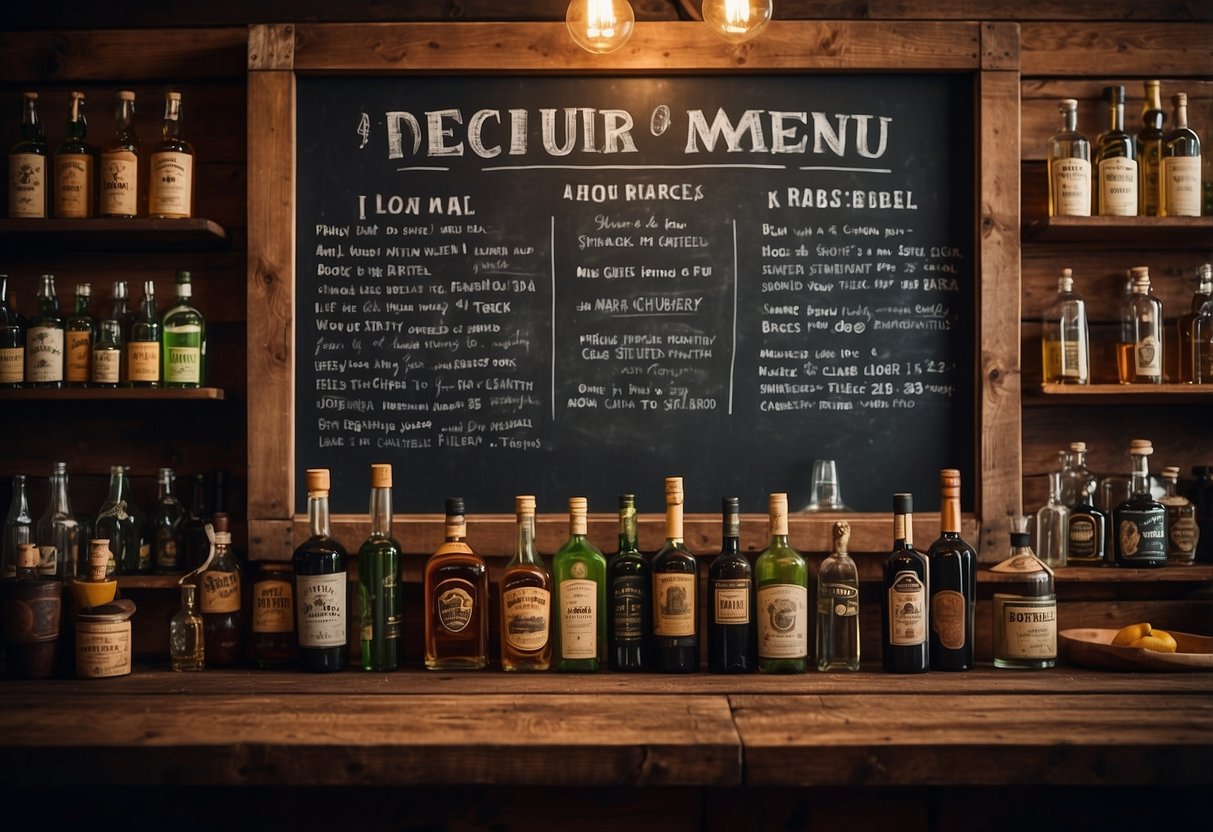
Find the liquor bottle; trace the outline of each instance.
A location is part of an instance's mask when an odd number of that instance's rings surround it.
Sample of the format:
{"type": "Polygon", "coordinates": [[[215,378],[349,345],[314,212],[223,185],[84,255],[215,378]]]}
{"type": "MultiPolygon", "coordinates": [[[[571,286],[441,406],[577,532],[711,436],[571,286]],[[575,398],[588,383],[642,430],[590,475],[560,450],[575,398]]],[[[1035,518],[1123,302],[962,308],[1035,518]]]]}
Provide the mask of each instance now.
{"type": "Polygon", "coordinates": [[[29,506],[26,475],[17,474],[12,477],[12,496],[9,510],[5,520],[2,547],[0,554],[0,577],[9,578],[15,575],[17,556],[22,545],[34,543],[34,525],[29,506]]]}
{"type": "Polygon", "coordinates": [[[54,671],[56,650],[60,627],[63,583],[40,575],[40,555],[34,544],[23,544],[19,550],[14,577],[5,579],[0,590],[0,621],[4,622],[5,673],[11,678],[26,679],[50,678],[54,671]]]}
{"type": "Polygon", "coordinates": [[[1130,444],[1131,469],[1130,498],[1113,508],[1114,546],[1115,561],[1118,566],[1135,567],[1154,567],[1167,565],[1166,507],[1152,497],[1147,457],[1154,452],[1150,440],[1133,439],[1130,444]]]}
{"type": "Polygon", "coordinates": [[[1199,534],[1199,530],[1196,520],[1196,506],[1186,497],[1178,493],[1177,487],[1179,467],[1169,466],[1163,469],[1162,476],[1164,487],[1164,495],[1159,501],[1166,507],[1167,529],[1167,564],[1173,566],[1188,566],[1194,563],[1199,534]]]}
{"type": "Polygon", "coordinates": [[[844,520],[833,523],[832,535],[833,543],[832,553],[823,562],[817,583],[816,614],[817,670],[826,671],[844,669],[857,672],[860,666],[859,613],[859,584],[856,564],[849,555],[850,524],[844,520]]]}
{"type": "Polygon", "coordinates": [[[1178,93],[1172,96],[1173,114],[1173,126],[1163,137],[1160,173],[1160,216],[1201,216],[1202,187],[1201,152],[1199,136],[1188,127],[1187,110],[1187,97],[1185,93],[1178,93]]]}
{"type": "Polygon", "coordinates": [[[293,665],[297,658],[298,649],[295,628],[293,577],[290,563],[264,561],[259,563],[258,573],[252,589],[252,621],[250,651],[253,659],[261,669],[284,669],[293,665]]]}
{"type": "Polygon", "coordinates": [[[722,547],[708,570],[708,655],[709,671],[717,673],[743,673],[755,670],[757,665],[756,629],[753,601],[753,569],[740,549],[740,516],[739,497],[725,497],[722,501],[722,547]]]}
{"type": "Polygon", "coordinates": [[[165,574],[182,573],[181,557],[181,527],[186,513],[173,489],[175,474],[172,468],[160,467],[158,474],[158,491],[156,505],[149,519],[145,533],[151,548],[152,565],[155,572],[165,574]]]}
{"type": "Polygon", "coordinates": [[[943,469],[940,474],[941,492],[941,534],[928,550],[930,597],[930,640],[929,651],[932,670],[964,671],[973,668],[976,585],[976,552],[960,535],[960,472],[955,469],[943,469]]]}
{"type": "Polygon", "coordinates": [[[347,552],[341,544],[331,536],[329,503],[330,475],[328,469],[308,469],[306,474],[309,538],[294,551],[292,561],[295,578],[295,596],[300,668],[312,672],[334,672],[343,670],[349,662],[347,627],[347,552]]]}
{"type": "Polygon", "coordinates": [[[1043,383],[1087,384],[1089,380],[1089,332],[1085,302],[1082,296],[1073,291],[1072,269],[1064,268],[1058,281],[1057,295],[1045,313],[1042,329],[1043,383]]]}
{"type": "Polygon", "coordinates": [[[150,158],[149,216],[167,218],[188,218],[193,216],[194,147],[182,137],[181,96],[180,92],[167,92],[165,99],[165,109],[162,127],[162,138],[152,151],[150,158]]]}
{"type": "Polygon", "coordinates": [[[135,94],[128,90],[118,91],[114,132],[104,146],[100,155],[99,215],[103,217],[136,217],[138,212],[140,144],[135,129],[135,94]]]}
{"type": "Polygon", "coordinates": [[[210,542],[205,529],[211,515],[207,509],[206,482],[206,474],[196,473],[192,477],[193,487],[190,504],[181,523],[180,534],[179,567],[184,572],[191,572],[201,566],[209,556],[210,542]]]}
{"type": "Polygon", "coordinates": [[[164,386],[170,388],[199,388],[205,383],[205,365],[206,345],[205,322],[201,314],[192,304],[191,274],[187,271],[178,271],[176,275],[176,299],[174,305],[164,314],[161,335],[161,373],[164,386]]]}
{"type": "Polygon", "coordinates": [[[769,527],[770,541],[754,563],[754,577],[756,588],[756,616],[758,620],[758,670],[767,673],[802,673],[807,670],[809,649],[808,632],[808,587],[809,579],[807,563],[800,553],[790,546],[788,535],[788,501],[786,493],[771,493],[769,497],[769,527]]]}
{"type": "Polygon", "coordinates": [[[1134,138],[1124,130],[1124,112],[1125,90],[1123,85],[1106,87],[1104,93],[1110,112],[1109,129],[1098,136],[1095,151],[1096,198],[1099,216],[1136,216],[1138,212],[1138,169],[1134,138]]]}
{"type": "Polygon", "coordinates": [[[80,544],[80,528],[70,504],[67,465],[63,462],[54,462],[49,481],[49,499],[47,508],[38,520],[35,540],[39,547],[41,558],[39,573],[44,576],[66,579],[76,576],[76,565],[80,544]]]}
{"type": "Polygon", "coordinates": [[[1213,297],[1213,265],[1207,263],[1201,265],[1198,271],[1196,286],[1190,306],[1189,312],[1177,318],[1176,327],[1177,337],[1176,342],[1177,367],[1174,379],[1180,383],[1198,383],[1197,363],[1200,352],[1197,339],[1196,322],[1205,306],[1213,297]]]}
{"type": "Polygon", "coordinates": [[[557,620],[553,635],[553,657],[555,669],[562,671],[597,671],[605,661],[607,648],[606,563],[604,555],[587,537],[588,501],[583,497],[570,497],[569,502],[570,531],[568,539],[553,557],[554,610],[557,620]]]}
{"type": "Polygon", "coordinates": [[[160,387],[162,382],[160,355],[161,333],[162,328],[156,307],[154,282],[149,280],[144,282],[144,295],[140,314],[132,321],[127,346],[127,365],[129,382],[132,387],[153,388],[160,387]]]}
{"type": "Polygon", "coordinates": [[[87,125],[84,112],[85,93],[73,90],[70,94],[66,135],[54,154],[54,215],[60,218],[86,218],[93,216],[95,200],[96,149],[86,141],[87,125]]]}
{"type": "Polygon", "coordinates": [[[1117,361],[1119,381],[1123,384],[1161,384],[1163,379],[1163,341],[1162,337],[1163,317],[1162,302],[1152,293],[1148,267],[1136,266],[1131,269],[1133,276],[1133,292],[1122,305],[1121,316],[1121,335],[1117,347],[1117,361]]]}
{"type": "Polygon", "coordinates": [[[608,654],[608,668],[615,671],[643,671],[651,668],[646,639],[651,629],[651,571],[648,561],[638,549],[637,515],[634,494],[624,494],[619,496],[619,538],[618,551],[609,561],[607,570],[608,620],[609,645],[608,654]]]}
{"type": "Polygon", "coordinates": [[[666,538],[662,547],[652,559],[653,636],[651,642],[654,669],[660,672],[696,672],[699,668],[698,610],[698,571],[696,558],[686,547],[683,538],[683,478],[667,477],[665,481],[666,509],[666,538]]]}
{"type": "Polygon", "coordinates": [[[135,574],[140,572],[141,559],[142,527],[131,510],[132,502],[124,465],[111,465],[110,470],[109,491],[97,513],[95,535],[101,539],[108,539],[112,558],[105,577],[110,577],[116,574],[135,574]]]}
{"type": "Polygon", "coordinates": [[[185,582],[181,587],[181,605],[170,621],[170,662],[172,671],[184,672],[201,671],[205,665],[205,641],[202,618],[199,614],[197,604],[197,586],[185,582]]]}
{"type": "Polygon", "coordinates": [[[47,162],[48,150],[37,108],[38,93],[26,91],[23,95],[23,106],[20,133],[21,137],[11,148],[8,159],[9,184],[8,193],[9,218],[46,218],[48,201],[47,180],[49,170],[47,162]]]}
{"type": "Polygon", "coordinates": [[[0,388],[18,388],[24,384],[25,358],[25,328],[10,299],[8,288],[8,276],[0,273],[0,388]]]}
{"type": "Polygon", "coordinates": [[[1065,99],[1060,102],[1059,110],[1062,116],[1062,126],[1049,142],[1047,166],[1049,193],[1049,216],[1091,216],[1091,149],[1089,140],[1077,130],[1077,99],[1065,99]]]}
{"type": "Polygon", "coordinates": [[[535,550],[535,520],[536,498],[530,494],[515,497],[515,508],[517,537],[515,553],[506,566],[500,581],[501,629],[501,665],[505,671],[541,671],[549,669],[551,661],[551,640],[550,635],[552,590],[552,579],[535,550]]]}
{"type": "Polygon", "coordinates": [[[97,337],[93,349],[90,382],[91,386],[101,388],[116,388],[121,384],[123,363],[122,358],[123,351],[121,331],[117,320],[105,319],[97,323],[97,337]]]}
{"type": "Polygon", "coordinates": [[[1081,497],[1093,489],[1097,479],[1086,464],[1087,447],[1085,442],[1077,441],[1070,443],[1065,453],[1067,461],[1063,466],[1061,472],[1060,497],[1062,504],[1068,508],[1076,504],[1081,497]]]}
{"type": "Polygon", "coordinates": [[[129,307],[129,292],[127,282],[123,280],[116,280],[113,285],[111,291],[111,304],[104,320],[116,322],[117,338],[120,349],[119,363],[120,375],[119,384],[129,383],[126,349],[134,314],[129,307]]]}
{"type": "Polygon", "coordinates": [[[38,313],[29,320],[26,328],[25,383],[28,387],[57,388],[63,386],[64,362],[65,322],[61,315],[56,292],[54,274],[42,274],[38,297],[38,313]]]}
{"type": "Polygon", "coordinates": [[[65,379],[67,387],[86,387],[90,383],[92,372],[92,359],[97,325],[90,311],[91,293],[91,283],[77,283],[75,293],[75,302],[73,314],[67,318],[65,325],[65,379]]]}
{"type": "Polygon", "coordinates": [[[1067,562],[1069,513],[1061,498],[1061,472],[1052,471],[1048,473],[1049,483],[1049,497],[1036,513],[1037,551],[1041,560],[1052,567],[1064,567],[1067,562]]]}
{"type": "Polygon", "coordinates": [[[1137,133],[1135,149],[1139,163],[1140,182],[1139,195],[1139,216],[1159,216],[1159,182],[1165,115],[1161,101],[1159,80],[1145,80],[1144,85],[1144,95],[1142,111],[1142,126],[1137,133]]]}
{"type": "Polygon", "coordinates": [[[1053,570],[1032,552],[1029,533],[1017,531],[1011,533],[1011,556],[989,570],[1001,576],[993,596],[993,655],[995,668],[1041,669],[1054,667],[1057,656],[1057,600],[1053,570]]]}
{"type": "Polygon", "coordinates": [[[243,640],[241,570],[231,550],[231,538],[228,514],[216,512],[212,521],[214,533],[214,554],[205,570],[199,575],[200,609],[202,617],[206,659],[211,666],[232,666],[242,658],[243,640]]]}
{"type": "Polygon", "coordinates": [[[446,516],[444,541],[426,562],[423,575],[425,612],[425,666],[430,670],[479,669],[487,666],[489,609],[488,573],[484,560],[471,549],[466,541],[465,504],[463,498],[448,498],[445,503],[446,516]]]}
{"type": "MultiPolygon", "coordinates": [[[[1067,522],[1067,564],[1092,566],[1106,564],[1108,524],[1107,515],[1095,506],[1096,478],[1092,475],[1087,478],[1080,478],[1074,488],[1073,503],[1067,507],[1069,511],[1067,522]]],[[[1080,457],[1085,457],[1085,443],[1072,443],[1072,447],[1081,446],[1075,453],[1080,457]]]]}
{"type": "Polygon", "coordinates": [[[370,671],[390,671],[396,669],[399,663],[401,623],[401,597],[399,587],[402,546],[392,537],[392,470],[390,464],[373,464],[371,468],[370,519],[370,534],[360,548],[358,555],[358,587],[361,624],[360,639],[362,669],[370,671]]]}
{"type": "Polygon", "coordinates": [[[884,561],[882,571],[882,667],[885,672],[900,673],[920,673],[929,670],[927,625],[928,621],[928,563],[926,557],[914,549],[912,523],[912,494],[897,492],[894,496],[894,541],[891,553],[884,561]]]}

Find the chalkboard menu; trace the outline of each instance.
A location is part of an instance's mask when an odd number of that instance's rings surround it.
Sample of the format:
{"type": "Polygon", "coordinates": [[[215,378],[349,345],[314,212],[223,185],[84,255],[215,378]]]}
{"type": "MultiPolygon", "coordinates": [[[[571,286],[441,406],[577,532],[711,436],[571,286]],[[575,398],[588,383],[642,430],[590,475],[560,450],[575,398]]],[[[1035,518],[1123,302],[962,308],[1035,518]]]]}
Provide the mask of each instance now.
{"type": "Polygon", "coordinates": [[[641,511],[661,512],[664,476],[685,477],[688,511],[716,512],[721,495],[740,495],[745,511],[763,512],[768,491],[788,491],[793,510],[807,504],[814,459],[837,459],[843,498],[856,511],[887,512],[893,491],[911,490],[923,510],[938,506],[938,469],[957,466],[971,486],[974,456],[973,89],[967,75],[827,75],[823,76],[529,77],[299,77],[297,87],[295,445],[298,511],[305,511],[304,469],[330,467],[334,512],[365,512],[371,462],[394,463],[398,512],[439,512],[444,496],[465,496],[471,513],[509,512],[515,493],[535,493],[542,511],[562,512],[570,495],[588,495],[592,511],[613,511],[618,493],[636,492],[641,511]]]}

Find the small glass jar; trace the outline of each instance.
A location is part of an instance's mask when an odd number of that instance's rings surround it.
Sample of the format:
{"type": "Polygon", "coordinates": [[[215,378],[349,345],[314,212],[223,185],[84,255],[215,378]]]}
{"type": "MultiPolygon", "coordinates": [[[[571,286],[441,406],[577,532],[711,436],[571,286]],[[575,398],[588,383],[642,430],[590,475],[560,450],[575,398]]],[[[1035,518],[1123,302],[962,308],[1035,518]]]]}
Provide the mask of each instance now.
{"type": "Polygon", "coordinates": [[[253,587],[252,656],[259,667],[265,669],[284,669],[293,665],[297,655],[297,644],[294,619],[293,570],[290,563],[280,562],[261,562],[258,567],[257,574],[253,587]]]}

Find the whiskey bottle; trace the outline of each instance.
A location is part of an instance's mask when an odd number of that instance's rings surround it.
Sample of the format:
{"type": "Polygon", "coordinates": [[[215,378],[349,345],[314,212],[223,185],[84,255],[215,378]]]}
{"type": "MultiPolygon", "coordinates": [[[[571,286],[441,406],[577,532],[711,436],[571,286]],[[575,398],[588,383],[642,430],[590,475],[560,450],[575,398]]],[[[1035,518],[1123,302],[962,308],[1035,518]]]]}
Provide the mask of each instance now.
{"type": "Polygon", "coordinates": [[[1160,97],[1160,80],[1146,80],[1144,84],[1145,92],[1142,110],[1142,125],[1136,136],[1136,152],[1140,167],[1139,216],[1159,216],[1159,183],[1165,115],[1160,97]]]}
{"type": "Polygon", "coordinates": [[[1064,567],[1067,562],[1069,531],[1068,523],[1069,515],[1068,509],[1061,499],[1061,471],[1052,471],[1048,473],[1049,485],[1049,495],[1045,504],[1040,507],[1036,514],[1037,551],[1042,562],[1054,567],[1064,567]]]}
{"type": "Polygon", "coordinates": [[[1042,329],[1043,382],[1047,384],[1087,384],[1089,380],[1089,332],[1085,302],[1082,296],[1073,290],[1072,269],[1064,268],[1059,279],[1057,294],[1045,314],[1042,329]]]}
{"type": "Polygon", "coordinates": [[[1070,445],[1073,460],[1067,482],[1062,483],[1063,502],[1067,503],[1068,513],[1066,529],[1067,543],[1067,563],[1092,566],[1106,563],[1107,515],[1095,506],[1095,492],[1099,482],[1085,465],[1086,442],[1075,442],[1070,445]]]}
{"type": "Polygon", "coordinates": [[[642,671],[650,669],[647,640],[651,627],[651,572],[648,561],[638,549],[637,515],[634,494],[624,494],[619,496],[619,537],[618,550],[608,563],[607,578],[609,647],[608,652],[608,668],[615,671],[642,671]]]}
{"type": "Polygon", "coordinates": [[[95,200],[96,149],[86,141],[87,125],[84,112],[85,94],[74,90],[70,95],[66,135],[54,154],[54,215],[60,218],[85,218],[93,216],[95,200]]]}
{"type": "Polygon", "coordinates": [[[123,363],[122,357],[123,351],[121,331],[117,320],[105,319],[98,322],[96,341],[93,348],[90,382],[91,386],[101,388],[117,388],[121,382],[123,363]]]}
{"type": "Polygon", "coordinates": [[[118,280],[113,283],[111,294],[111,305],[105,320],[111,320],[116,323],[118,334],[118,342],[121,348],[120,361],[120,383],[125,384],[129,382],[129,372],[127,364],[127,346],[134,317],[129,305],[129,290],[126,280],[118,280]]]}
{"type": "Polygon", "coordinates": [[[1130,444],[1131,471],[1130,497],[1113,509],[1114,547],[1115,561],[1118,566],[1135,567],[1150,567],[1165,566],[1167,558],[1166,507],[1152,497],[1147,457],[1154,452],[1150,440],[1133,439],[1130,444]]]}
{"type": "Polygon", "coordinates": [[[160,352],[162,364],[161,371],[164,386],[168,388],[199,388],[205,383],[205,365],[206,345],[205,322],[203,316],[192,304],[192,284],[190,272],[182,270],[176,273],[176,297],[174,305],[163,315],[160,352]]]}
{"type": "Polygon", "coordinates": [[[67,579],[75,576],[80,543],[80,528],[70,502],[69,481],[66,462],[54,462],[49,481],[49,498],[47,508],[37,522],[36,539],[40,552],[39,574],[48,577],[67,579]]]}
{"type": "Polygon", "coordinates": [[[500,589],[501,618],[500,625],[502,669],[508,671],[543,671],[549,668],[551,661],[550,625],[551,621],[552,579],[535,550],[535,517],[536,501],[534,495],[520,495],[515,498],[516,531],[517,535],[515,553],[506,566],[501,578],[500,589]]]}
{"type": "Polygon", "coordinates": [[[295,578],[295,595],[300,668],[312,672],[334,672],[343,670],[349,662],[347,626],[347,552],[341,544],[331,536],[329,503],[330,475],[328,469],[308,469],[306,473],[307,500],[310,537],[293,552],[292,562],[295,578]]]}
{"type": "Polygon", "coordinates": [[[1121,336],[1117,346],[1117,360],[1119,381],[1123,384],[1160,384],[1163,380],[1163,341],[1162,337],[1163,317],[1162,302],[1152,293],[1148,266],[1136,266],[1131,269],[1133,280],[1132,293],[1122,306],[1121,317],[1121,336]]]}
{"type": "Polygon", "coordinates": [[[26,91],[23,95],[23,106],[19,140],[11,148],[8,159],[9,186],[8,193],[9,217],[14,219],[43,218],[47,216],[48,192],[47,188],[48,166],[48,150],[37,108],[38,93],[26,91]]]}
{"type": "Polygon", "coordinates": [[[392,535],[392,469],[390,464],[373,464],[371,468],[370,517],[370,536],[363,542],[358,554],[358,593],[361,624],[360,635],[361,668],[368,671],[391,671],[397,668],[400,656],[401,612],[401,596],[399,586],[402,548],[392,535]]]}
{"type": "Polygon", "coordinates": [[[425,612],[425,666],[430,670],[481,669],[487,665],[489,600],[488,572],[484,560],[471,549],[466,541],[465,504],[463,498],[447,498],[446,503],[445,540],[426,562],[423,575],[425,612]]]}
{"type": "Polygon", "coordinates": [[[912,523],[912,494],[899,492],[893,496],[894,539],[892,551],[882,565],[882,667],[885,672],[900,673],[920,673],[929,670],[927,626],[928,620],[928,559],[914,549],[912,523]]]}
{"type": "Polygon", "coordinates": [[[833,545],[831,554],[823,562],[817,583],[816,624],[816,655],[817,667],[819,671],[842,670],[858,671],[860,666],[859,599],[859,584],[856,564],[849,555],[850,524],[845,521],[835,521],[832,530],[833,545]]]}
{"type": "Polygon", "coordinates": [[[250,650],[253,659],[260,669],[284,669],[294,665],[298,650],[295,628],[293,579],[291,563],[265,561],[259,563],[259,568],[252,592],[252,620],[250,650]]]}
{"type": "Polygon", "coordinates": [[[146,535],[151,548],[152,567],[155,572],[163,574],[174,574],[182,572],[180,555],[181,551],[181,528],[184,518],[185,512],[173,489],[175,478],[173,468],[161,467],[158,472],[158,489],[156,505],[149,519],[146,535]]]}
{"type": "Polygon", "coordinates": [[[1010,557],[989,569],[1000,578],[993,596],[993,655],[995,668],[1044,669],[1055,666],[1057,655],[1057,602],[1053,570],[1032,552],[1028,532],[1012,532],[1010,557]]]}
{"type": "Polygon", "coordinates": [[[607,648],[606,615],[606,560],[600,550],[589,540],[587,523],[588,503],[585,497],[570,497],[569,502],[570,533],[568,539],[553,557],[554,607],[558,625],[554,628],[554,666],[559,671],[597,671],[605,661],[607,648]]]}
{"type": "Polygon", "coordinates": [[[52,676],[55,668],[55,656],[60,627],[63,583],[40,575],[40,555],[35,544],[24,544],[19,548],[14,577],[0,581],[0,622],[3,622],[6,672],[11,679],[40,679],[52,676]]]}
{"type": "Polygon", "coordinates": [[[720,553],[713,559],[708,576],[708,657],[709,671],[717,673],[741,673],[753,671],[757,666],[756,630],[753,600],[753,569],[740,549],[740,502],[738,497],[725,497],[722,501],[722,543],[720,553]]]}
{"type": "Polygon", "coordinates": [[[1164,494],[1159,501],[1166,507],[1167,529],[1167,564],[1173,566],[1188,566],[1194,563],[1200,533],[1196,519],[1196,507],[1189,499],[1178,492],[1178,483],[1179,467],[1169,466],[1163,469],[1162,476],[1164,487],[1164,494]]]}
{"type": "Polygon", "coordinates": [[[90,384],[92,373],[92,362],[96,332],[96,322],[90,311],[91,295],[91,283],[78,283],[76,287],[74,310],[65,322],[65,380],[68,387],[85,387],[90,384]]]}
{"type": "Polygon", "coordinates": [[[200,608],[202,617],[206,659],[211,666],[231,666],[241,660],[243,648],[241,570],[231,549],[231,538],[228,514],[216,513],[212,521],[214,533],[213,556],[206,568],[199,576],[200,608]]]}
{"type": "Polygon", "coordinates": [[[20,317],[16,312],[8,290],[8,276],[0,273],[0,388],[9,389],[21,387],[25,379],[25,328],[20,317]]]}
{"type": "Polygon", "coordinates": [[[65,323],[62,317],[56,292],[54,274],[42,274],[38,297],[38,313],[30,318],[26,329],[25,374],[25,384],[30,387],[53,388],[63,387],[64,366],[65,323]]]}
{"type": "Polygon", "coordinates": [[[653,636],[651,641],[654,669],[660,672],[696,672],[699,668],[698,609],[698,571],[696,558],[685,545],[683,537],[683,478],[667,477],[665,481],[666,511],[666,540],[651,562],[653,615],[653,636]]]}
{"type": "Polygon", "coordinates": [[[161,325],[156,306],[154,282],[149,280],[144,282],[144,295],[140,314],[132,321],[127,347],[127,366],[130,385],[134,387],[156,388],[161,386],[161,364],[160,359],[161,325]]]}
{"type": "Polygon", "coordinates": [[[166,95],[161,140],[152,151],[150,158],[149,216],[165,218],[188,218],[193,216],[194,147],[182,137],[181,93],[169,91],[166,95]]]}
{"type": "Polygon", "coordinates": [[[0,549],[0,578],[12,578],[15,574],[18,553],[22,545],[34,543],[34,524],[29,505],[26,475],[17,474],[12,477],[12,497],[8,513],[5,520],[2,545],[0,549]]]}
{"type": "Polygon", "coordinates": [[[962,671],[972,669],[974,662],[974,636],[976,585],[976,552],[961,536],[960,514],[960,472],[955,469],[944,469],[940,471],[941,494],[941,533],[928,551],[930,594],[930,640],[929,651],[932,670],[962,671]]]}
{"type": "Polygon", "coordinates": [[[112,557],[111,564],[107,567],[106,578],[117,574],[137,574],[147,570],[142,555],[142,541],[143,531],[142,514],[137,512],[131,493],[125,465],[112,465],[110,469],[109,491],[97,513],[95,534],[98,539],[109,539],[109,547],[112,557]]]}
{"type": "Polygon", "coordinates": [[[1137,216],[1139,203],[1138,180],[1139,175],[1134,138],[1124,130],[1124,110],[1125,90],[1123,85],[1106,87],[1103,93],[1109,107],[1109,129],[1098,136],[1095,151],[1095,159],[1097,183],[1096,192],[1098,216],[1137,216]]]}
{"type": "Polygon", "coordinates": [[[99,213],[103,217],[134,217],[138,215],[139,195],[139,164],[140,146],[135,127],[135,93],[128,90],[118,91],[115,118],[115,130],[102,149],[100,156],[99,213]]]}
{"type": "Polygon", "coordinates": [[[807,564],[803,556],[790,545],[788,537],[788,501],[786,493],[771,493],[769,497],[769,542],[754,564],[754,577],[756,585],[756,615],[758,622],[758,670],[765,673],[802,673],[807,670],[809,653],[808,592],[809,577],[807,564]]]}
{"type": "Polygon", "coordinates": [[[1059,108],[1062,118],[1062,125],[1058,132],[1052,136],[1049,143],[1047,167],[1049,191],[1049,216],[1091,216],[1091,148],[1088,139],[1077,131],[1077,99],[1065,99],[1060,102],[1059,108]]]}
{"type": "Polygon", "coordinates": [[[179,554],[180,568],[183,572],[192,572],[205,562],[209,554],[210,543],[206,531],[206,526],[209,522],[210,514],[207,507],[206,484],[206,475],[202,473],[195,473],[192,479],[193,488],[191,495],[191,502],[182,521],[180,529],[180,550],[179,554]]]}
{"type": "Polygon", "coordinates": [[[1188,312],[1178,318],[1176,324],[1176,353],[1177,357],[1175,378],[1178,383],[1198,383],[1197,367],[1199,351],[1196,335],[1196,322],[1205,306],[1213,297],[1213,265],[1207,263],[1202,265],[1198,271],[1196,286],[1188,312]]]}
{"type": "Polygon", "coordinates": [[[1178,93],[1172,96],[1173,112],[1173,126],[1163,137],[1160,173],[1160,216],[1201,216],[1202,186],[1201,152],[1199,136],[1188,127],[1186,94],[1178,93]]]}
{"type": "Polygon", "coordinates": [[[170,621],[170,663],[172,671],[183,672],[201,671],[205,665],[205,642],[202,619],[198,612],[197,601],[197,589],[194,584],[186,583],[181,585],[181,605],[170,621]]]}

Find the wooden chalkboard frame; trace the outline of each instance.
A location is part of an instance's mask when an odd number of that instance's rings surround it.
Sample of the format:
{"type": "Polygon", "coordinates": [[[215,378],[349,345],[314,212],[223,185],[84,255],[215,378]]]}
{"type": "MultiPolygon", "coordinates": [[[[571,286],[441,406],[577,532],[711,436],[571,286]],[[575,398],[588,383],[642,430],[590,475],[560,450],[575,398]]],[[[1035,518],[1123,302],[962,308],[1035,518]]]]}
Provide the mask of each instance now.
{"type": "MultiPolygon", "coordinates": [[[[775,21],[755,40],[739,46],[725,44],[697,23],[643,22],[622,51],[596,57],[574,45],[562,23],[260,24],[248,29],[248,314],[249,442],[248,507],[250,558],[284,560],[307,535],[307,518],[294,514],[294,432],[295,74],[353,75],[519,73],[580,73],[917,72],[968,73],[974,75],[974,252],[978,284],[975,310],[979,381],[975,386],[974,507],[964,506],[963,532],[989,561],[1005,549],[1006,517],[1021,512],[1020,315],[1020,110],[1019,25],[1014,23],[819,21],[775,21]]],[[[490,556],[508,554],[515,540],[512,515],[473,515],[470,534],[479,550],[490,556]]],[[[397,516],[396,533],[406,552],[429,553],[442,538],[440,514],[397,516]]],[[[852,550],[881,553],[889,547],[892,529],[888,513],[844,515],[853,526],[852,550]]],[[[828,550],[832,516],[798,515],[790,519],[793,542],[807,552],[828,550]]],[[[714,515],[689,515],[686,526],[687,543],[694,551],[710,552],[718,545],[719,519],[714,515]]],[[[553,551],[568,535],[564,514],[538,518],[540,551],[553,551]]],[[[333,518],[334,535],[354,546],[369,532],[366,516],[338,515],[333,518]]],[[[613,513],[591,516],[590,537],[610,548],[617,525],[613,513]]],[[[743,517],[742,543],[751,549],[766,540],[765,514],[743,517]]],[[[641,548],[659,546],[663,525],[660,515],[641,517],[641,548]]],[[[920,513],[916,519],[920,544],[938,535],[938,515],[920,513]]]]}

